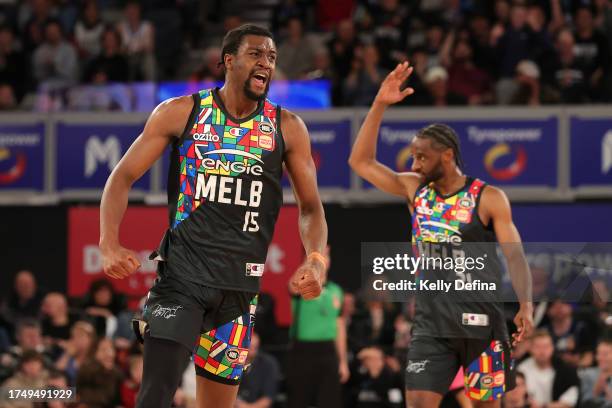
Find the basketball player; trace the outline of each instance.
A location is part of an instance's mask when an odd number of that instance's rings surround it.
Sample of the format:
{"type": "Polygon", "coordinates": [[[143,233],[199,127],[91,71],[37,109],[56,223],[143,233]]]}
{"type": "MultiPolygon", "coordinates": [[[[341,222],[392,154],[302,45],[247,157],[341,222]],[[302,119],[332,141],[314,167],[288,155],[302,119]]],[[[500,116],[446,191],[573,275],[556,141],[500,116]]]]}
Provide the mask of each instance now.
{"type": "Polygon", "coordinates": [[[196,368],[198,407],[233,407],[247,356],[253,324],[260,278],[263,274],[267,251],[282,202],[281,178],[283,162],[291,178],[300,213],[299,226],[307,258],[289,282],[304,299],[316,298],[321,293],[321,278],[328,260],[321,254],[327,243],[327,227],[316,183],[316,176],[306,126],[299,117],[269,101],[266,97],[275,68],[277,52],[270,31],[248,23],[229,32],[222,41],[222,63],[226,72],[224,87],[204,90],[192,95],[169,99],[158,106],[150,116],[142,132],[115,168],[106,184],[101,203],[101,247],[105,274],[115,278],[126,278],[140,266],[135,253],[121,246],[118,237],[120,223],[128,202],[128,192],[132,184],[147,171],[170,144],[172,148],[168,179],[169,227],[152,258],[158,260],[158,276],[148,295],[142,322],[138,325],[144,339],[144,374],[137,402],[138,408],[169,407],[188,358],[193,351],[196,368]]]}
{"type": "MultiPolygon", "coordinates": [[[[514,343],[522,341],[533,328],[530,281],[526,262],[520,244],[520,236],[512,221],[509,201],[501,190],[462,173],[461,168],[462,163],[458,138],[454,131],[446,125],[434,124],[421,129],[410,144],[413,158],[412,172],[397,173],[376,160],[376,145],[378,132],[385,109],[414,92],[412,88],[401,89],[402,85],[413,71],[405,61],[400,64],[384,80],[358,135],[349,162],[356,172],[381,190],[407,198],[412,217],[412,241],[415,247],[426,248],[435,245],[453,245],[468,242],[481,243],[498,241],[508,262],[513,285],[520,301],[520,309],[514,320],[518,330],[513,335],[514,343]]],[[[509,339],[501,305],[495,297],[486,301],[461,303],[446,296],[430,296],[423,292],[417,299],[413,338],[409,352],[406,373],[406,398],[408,407],[434,407],[439,405],[461,365],[464,369],[466,392],[476,407],[499,407],[502,394],[513,387],[514,381],[509,339]]],[[[496,255],[492,252],[486,265],[491,265],[496,255]]],[[[493,272],[485,267],[483,279],[493,272]]],[[[456,270],[450,272],[459,279],[461,274],[456,270]]]]}

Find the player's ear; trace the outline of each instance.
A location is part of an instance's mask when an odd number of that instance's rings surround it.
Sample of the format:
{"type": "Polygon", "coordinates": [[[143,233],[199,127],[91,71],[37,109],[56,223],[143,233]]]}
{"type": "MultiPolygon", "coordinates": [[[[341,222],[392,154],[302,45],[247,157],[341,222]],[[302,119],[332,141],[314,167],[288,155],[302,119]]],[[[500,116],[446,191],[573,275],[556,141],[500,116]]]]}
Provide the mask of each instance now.
{"type": "Polygon", "coordinates": [[[454,157],[454,153],[452,149],[450,148],[446,149],[445,149],[442,154],[442,157],[445,162],[454,162],[455,158],[454,157]]]}
{"type": "Polygon", "coordinates": [[[224,65],[227,71],[232,69],[233,62],[233,59],[234,55],[229,53],[225,53],[223,57],[224,65]]]}

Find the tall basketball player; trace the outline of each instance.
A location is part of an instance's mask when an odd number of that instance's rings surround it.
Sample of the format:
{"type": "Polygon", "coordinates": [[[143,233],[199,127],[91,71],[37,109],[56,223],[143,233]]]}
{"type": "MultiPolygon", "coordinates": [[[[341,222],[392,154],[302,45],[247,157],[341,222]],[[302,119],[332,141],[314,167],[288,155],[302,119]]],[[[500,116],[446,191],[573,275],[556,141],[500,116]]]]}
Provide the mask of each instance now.
{"type": "MultiPolygon", "coordinates": [[[[508,264],[513,285],[520,301],[520,309],[514,319],[517,329],[513,336],[513,343],[522,341],[532,329],[531,283],[518,232],[512,220],[508,199],[502,191],[479,180],[463,174],[459,140],[452,128],[441,124],[433,124],[420,130],[411,143],[413,162],[411,172],[397,173],[376,160],[377,137],[385,109],[390,105],[398,102],[414,92],[412,88],[402,89],[402,85],[412,73],[412,68],[406,61],[400,64],[384,80],[354,144],[349,162],[355,172],[383,191],[406,198],[412,215],[412,243],[423,253],[433,245],[453,245],[467,250],[471,243],[483,243],[483,252],[492,246],[485,243],[499,242],[508,264]]],[[[503,393],[514,387],[514,367],[510,353],[511,346],[501,305],[498,299],[489,297],[486,301],[465,302],[445,296],[431,296],[424,293],[417,297],[415,322],[406,371],[406,400],[409,407],[437,407],[448,389],[460,366],[464,367],[466,392],[476,407],[499,407],[503,393]]],[[[481,272],[481,276],[470,276],[472,282],[478,279],[488,281],[498,279],[501,272],[495,269],[499,264],[494,251],[489,251],[488,267],[481,272]]],[[[452,279],[465,279],[465,273],[454,269],[452,279]]]]}
{"type": "Polygon", "coordinates": [[[300,118],[265,98],[275,69],[277,53],[270,31],[254,25],[244,25],[227,33],[222,44],[222,63],[226,71],[224,86],[165,101],[153,111],[142,132],[113,171],[106,184],[101,203],[101,246],[105,274],[120,279],[132,274],[140,265],[134,252],[122,247],[118,238],[119,227],[127,205],[129,188],[162,154],[169,144],[172,148],[168,184],[169,226],[153,258],[158,260],[158,276],[148,295],[143,320],[137,325],[144,341],[144,375],[137,401],[138,408],[169,407],[188,358],[193,352],[196,367],[198,407],[233,407],[247,356],[259,287],[269,245],[282,201],[281,175],[283,162],[290,175],[299,208],[299,226],[307,258],[289,282],[306,300],[317,297],[321,291],[321,278],[328,260],[321,254],[327,243],[327,227],[318,191],[307,129],[300,118]]]}

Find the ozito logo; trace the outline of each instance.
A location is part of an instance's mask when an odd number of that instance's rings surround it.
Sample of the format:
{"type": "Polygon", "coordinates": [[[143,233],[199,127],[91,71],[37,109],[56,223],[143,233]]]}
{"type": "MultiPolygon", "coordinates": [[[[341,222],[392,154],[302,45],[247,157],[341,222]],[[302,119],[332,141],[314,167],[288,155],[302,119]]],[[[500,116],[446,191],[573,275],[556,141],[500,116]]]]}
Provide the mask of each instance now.
{"type": "Polygon", "coordinates": [[[215,135],[211,133],[196,133],[194,134],[193,135],[193,139],[197,141],[217,142],[221,141],[218,135],[215,135]]]}

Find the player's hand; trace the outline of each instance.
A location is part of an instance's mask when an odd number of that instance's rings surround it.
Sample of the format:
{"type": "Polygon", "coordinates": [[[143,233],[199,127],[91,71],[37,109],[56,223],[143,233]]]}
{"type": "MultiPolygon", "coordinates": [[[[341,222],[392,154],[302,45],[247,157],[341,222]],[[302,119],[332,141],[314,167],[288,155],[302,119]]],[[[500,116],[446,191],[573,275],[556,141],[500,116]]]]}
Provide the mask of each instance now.
{"type": "Polygon", "coordinates": [[[398,102],[415,92],[413,88],[407,88],[402,90],[401,87],[413,72],[413,66],[412,68],[407,61],[397,65],[397,67],[390,73],[387,76],[383,81],[374,102],[385,105],[390,105],[398,102]]]}
{"type": "Polygon", "coordinates": [[[309,259],[302,264],[294,274],[290,280],[290,290],[292,293],[301,295],[306,300],[314,299],[318,297],[322,291],[324,268],[322,264],[316,260],[309,259]]]}
{"type": "Polygon", "coordinates": [[[112,278],[118,279],[122,279],[128,276],[138,269],[141,265],[136,254],[132,251],[117,245],[115,248],[101,248],[102,252],[103,270],[106,275],[112,278]]]}
{"type": "Polygon", "coordinates": [[[517,328],[517,332],[512,334],[512,345],[514,346],[522,341],[529,336],[532,332],[534,327],[533,318],[533,306],[529,303],[521,306],[513,321],[517,328]]]}

